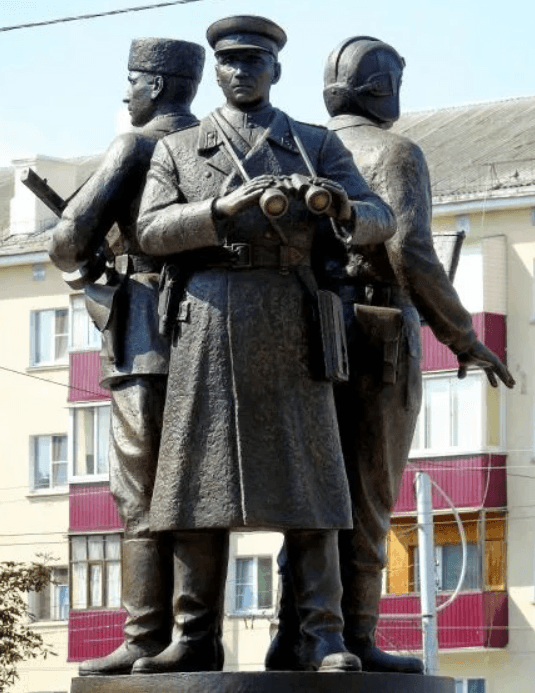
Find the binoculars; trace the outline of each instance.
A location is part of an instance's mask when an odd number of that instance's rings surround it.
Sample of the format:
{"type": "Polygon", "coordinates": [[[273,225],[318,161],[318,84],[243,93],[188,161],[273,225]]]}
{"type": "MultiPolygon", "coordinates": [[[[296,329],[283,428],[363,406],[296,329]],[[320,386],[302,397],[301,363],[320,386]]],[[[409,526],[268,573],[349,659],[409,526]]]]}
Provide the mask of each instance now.
{"type": "Polygon", "coordinates": [[[308,209],[315,214],[321,214],[326,212],[332,203],[332,195],[328,190],[320,185],[312,184],[305,177],[294,175],[287,183],[267,188],[259,199],[259,205],[265,215],[271,218],[278,218],[282,216],[287,212],[289,205],[289,199],[284,190],[285,187],[296,189],[299,192],[303,187],[307,188],[304,198],[305,203],[308,209]]]}

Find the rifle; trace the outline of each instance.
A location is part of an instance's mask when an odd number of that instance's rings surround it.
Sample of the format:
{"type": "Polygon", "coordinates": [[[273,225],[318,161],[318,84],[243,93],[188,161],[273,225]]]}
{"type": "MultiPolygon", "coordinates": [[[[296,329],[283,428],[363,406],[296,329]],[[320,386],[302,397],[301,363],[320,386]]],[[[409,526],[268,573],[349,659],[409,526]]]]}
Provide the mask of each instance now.
{"type": "MultiPolygon", "coordinates": [[[[73,289],[77,290],[95,281],[103,274],[109,254],[109,245],[105,242],[94,252],[93,256],[74,271],[62,273],[64,281],[73,289]]],[[[25,168],[21,173],[20,179],[25,186],[35,194],[57,217],[61,216],[68,202],[49,186],[46,179],[41,178],[37,173],[30,168],[25,168]]]]}

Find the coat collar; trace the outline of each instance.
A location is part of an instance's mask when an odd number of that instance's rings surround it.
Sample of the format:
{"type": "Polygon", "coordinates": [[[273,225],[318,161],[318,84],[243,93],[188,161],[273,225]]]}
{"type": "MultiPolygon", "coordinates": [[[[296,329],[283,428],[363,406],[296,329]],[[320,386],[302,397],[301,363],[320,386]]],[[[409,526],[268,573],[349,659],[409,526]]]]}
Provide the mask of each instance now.
{"type": "MultiPolygon", "coordinates": [[[[288,122],[288,116],[280,110],[273,108],[274,115],[271,124],[271,132],[267,140],[291,152],[298,153],[297,145],[295,143],[291,134],[288,122]]],[[[201,120],[199,128],[198,147],[198,151],[204,153],[211,149],[218,147],[223,143],[219,132],[214,123],[209,116],[201,120]]]]}

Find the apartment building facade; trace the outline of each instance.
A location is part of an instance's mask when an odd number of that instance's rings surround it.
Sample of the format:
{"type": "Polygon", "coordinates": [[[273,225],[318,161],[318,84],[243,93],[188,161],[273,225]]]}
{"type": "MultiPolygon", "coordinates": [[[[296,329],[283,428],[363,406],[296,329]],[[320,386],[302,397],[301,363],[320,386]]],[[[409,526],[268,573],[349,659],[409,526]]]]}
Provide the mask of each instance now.
{"type": "MultiPolygon", "coordinates": [[[[456,599],[439,613],[440,673],[457,678],[457,693],[496,693],[514,681],[518,693],[531,692],[535,675],[535,470],[534,334],[535,306],[535,171],[533,98],[404,116],[396,129],[420,143],[429,161],[434,189],[433,233],[467,232],[455,283],[481,339],[507,362],[518,383],[514,391],[490,388],[482,372],[471,369],[463,381],[456,378],[456,358],[422,326],[423,406],[392,524],[377,642],[387,650],[421,652],[421,638],[414,474],[426,470],[432,477],[438,604],[445,604],[457,587],[463,553],[457,519],[463,524],[468,560],[464,582],[456,599]]],[[[20,680],[13,690],[28,693],[67,692],[80,660],[108,653],[121,643],[125,614],[121,606],[121,524],[109,492],[107,458],[110,394],[99,386],[99,336],[86,315],[82,294],[70,291],[46,255],[47,232],[54,218],[19,182],[20,170],[29,165],[66,196],[86,178],[99,159],[63,161],[39,157],[14,163],[13,169],[0,171],[0,321],[4,328],[0,346],[0,381],[3,391],[0,424],[4,444],[0,459],[2,471],[0,560],[31,560],[40,553],[54,565],[54,582],[44,594],[28,596],[34,626],[53,646],[58,656],[22,664],[20,680]]],[[[282,536],[268,533],[233,533],[225,609],[224,638],[227,670],[259,670],[276,624],[277,558],[282,536]]]]}

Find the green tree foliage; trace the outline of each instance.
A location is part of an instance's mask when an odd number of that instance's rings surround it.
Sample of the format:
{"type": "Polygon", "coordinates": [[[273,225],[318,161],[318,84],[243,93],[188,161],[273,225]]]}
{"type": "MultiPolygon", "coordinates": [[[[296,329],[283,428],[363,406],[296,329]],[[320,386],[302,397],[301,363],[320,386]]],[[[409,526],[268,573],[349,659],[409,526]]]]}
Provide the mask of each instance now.
{"type": "Polygon", "coordinates": [[[17,668],[18,664],[26,659],[54,654],[44,642],[40,634],[33,632],[29,624],[27,600],[27,593],[31,590],[39,592],[49,584],[51,577],[51,568],[44,563],[19,563],[11,562],[0,562],[0,691],[13,684],[18,677],[17,668]]]}

